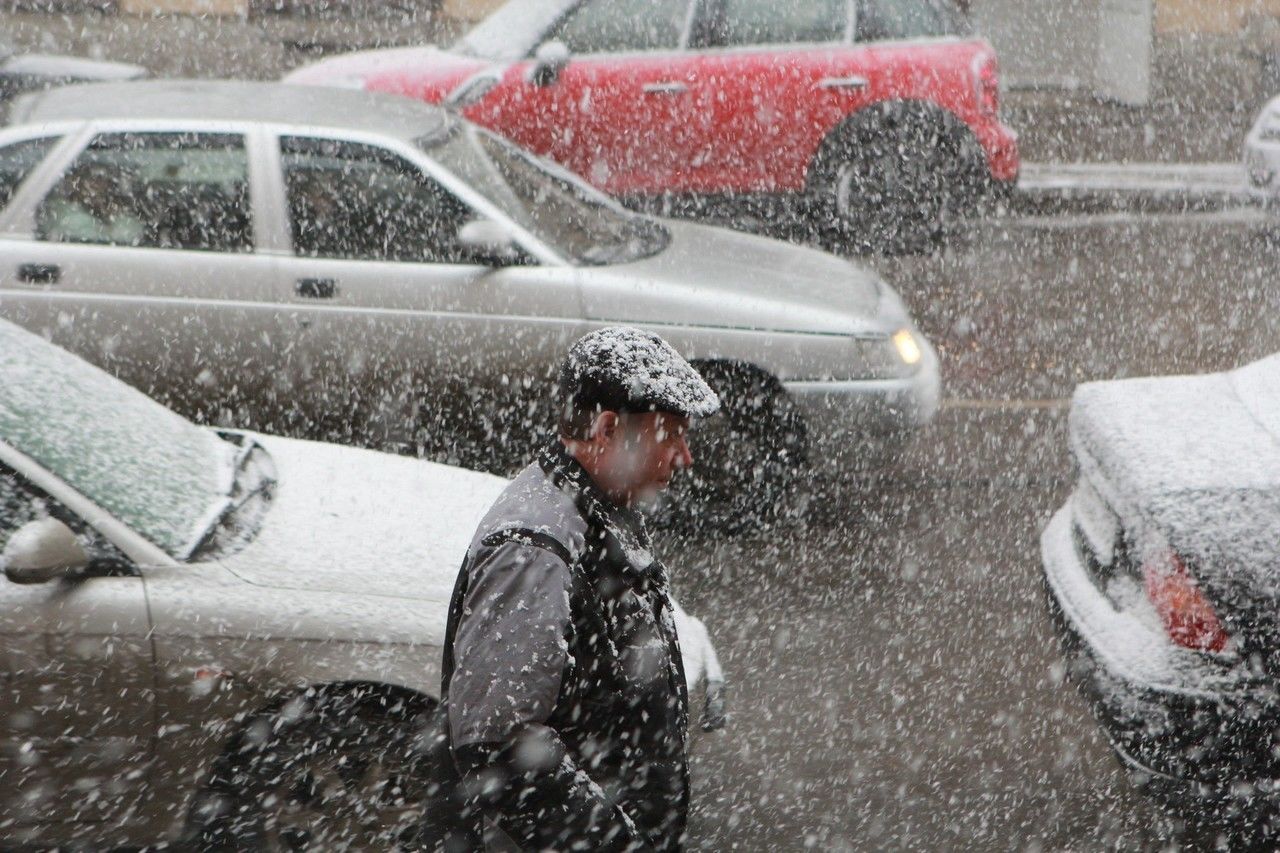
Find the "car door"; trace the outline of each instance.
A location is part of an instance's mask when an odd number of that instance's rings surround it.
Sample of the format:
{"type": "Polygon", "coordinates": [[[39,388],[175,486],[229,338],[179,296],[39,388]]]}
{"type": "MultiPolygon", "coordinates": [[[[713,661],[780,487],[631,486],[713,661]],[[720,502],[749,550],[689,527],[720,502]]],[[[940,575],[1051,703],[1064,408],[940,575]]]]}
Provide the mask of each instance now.
{"type": "Polygon", "coordinates": [[[701,75],[715,97],[706,102],[712,136],[705,141],[707,181],[728,190],[769,192],[800,189],[807,168],[823,137],[846,117],[871,102],[876,82],[875,65],[868,51],[851,43],[855,0],[814,0],[802,3],[778,3],[773,0],[708,0],[695,28],[695,46],[702,50],[701,75]]]}
{"type": "Polygon", "coordinates": [[[239,129],[132,129],[100,127],[85,134],[82,147],[55,170],[31,179],[0,220],[0,315],[30,328],[196,419],[259,427],[267,425],[261,416],[279,398],[272,369],[278,331],[275,258],[259,250],[251,185],[253,139],[239,129]]]}
{"type": "MultiPolygon", "coordinates": [[[[142,584],[138,576],[122,575],[23,586],[0,576],[0,763],[0,835],[14,841],[24,828],[59,823],[97,823],[121,816],[141,794],[155,730],[155,700],[148,614],[142,584]]],[[[0,549],[24,523],[51,516],[70,526],[92,558],[109,558],[125,572],[128,559],[56,501],[9,468],[0,463],[0,549]]]]}
{"type": "MultiPolygon", "coordinates": [[[[462,225],[484,217],[404,151],[371,142],[283,133],[279,139],[281,187],[294,254],[281,262],[280,273],[289,292],[294,343],[281,357],[280,369],[295,383],[298,415],[315,437],[502,468],[493,455],[505,449],[503,436],[545,430],[547,420],[528,409],[543,399],[565,349],[579,331],[581,312],[576,280],[524,258],[502,269],[482,264],[457,239],[462,225]]],[[[515,440],[516,454],[524,455],[529,445],[515,440]]]]}
{"type": "Polygon", "coordinates": [[[585,0],[548,32],[545,40],[562,42],[571,54],[567,64],[554,79],[539,81],[532,74],[533,62],[519,63],[509,70],[497,90],[468,112],[468,117],[495,129],[530,150],[550,157],[605,191],[615,194],[648,193],[693,189],[698,166],[696,143],[706,119],[700,107],[706,93],[696,57],[685,50],[692,0],[585,0]]]}

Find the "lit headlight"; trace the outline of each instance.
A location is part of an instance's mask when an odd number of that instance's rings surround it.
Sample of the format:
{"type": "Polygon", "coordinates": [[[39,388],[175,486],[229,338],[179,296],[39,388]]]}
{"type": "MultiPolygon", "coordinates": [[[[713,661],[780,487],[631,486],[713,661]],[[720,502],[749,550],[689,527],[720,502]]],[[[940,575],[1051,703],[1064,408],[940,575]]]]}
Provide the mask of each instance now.
{"type": "Polygon", "coordinates": [[[923,356],[922,350],[915,336],[911,330],[904,328],[895,333],[892,338],[893,343],[900,357],[905,364],[913,366],[920,362],[923,356]]]}

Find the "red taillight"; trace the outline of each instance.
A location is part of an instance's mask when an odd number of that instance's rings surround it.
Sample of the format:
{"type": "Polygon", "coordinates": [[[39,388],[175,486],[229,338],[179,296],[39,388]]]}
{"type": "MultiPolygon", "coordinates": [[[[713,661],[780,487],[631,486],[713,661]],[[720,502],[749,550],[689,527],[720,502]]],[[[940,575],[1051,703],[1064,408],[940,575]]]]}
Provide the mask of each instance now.
{"type": "Polygon", "coordinates": [[[1222,652],[1230,638],[1223,628],[1211,604],[1205,596],[1179,556],[1171,551],[1167,551],[1143,563],[1143,571],[1147,596],[1154,606],[1171,640],[1177,645],[1198,651],[1222,652]]]}
{"type": "Polygon", "coordinates": [[[979,57],[974,67],[976,92],[978,107],[985,114],[991,116],[997,115],[999,110],[999,76],[998,62],[995,56],[987,54],[979,57]]]}

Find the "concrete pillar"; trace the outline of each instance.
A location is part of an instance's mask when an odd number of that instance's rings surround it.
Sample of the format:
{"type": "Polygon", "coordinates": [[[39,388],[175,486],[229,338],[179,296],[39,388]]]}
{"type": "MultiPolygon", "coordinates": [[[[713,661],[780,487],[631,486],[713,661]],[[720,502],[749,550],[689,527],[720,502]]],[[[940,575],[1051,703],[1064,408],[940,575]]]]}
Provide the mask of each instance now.
{"type": "Polygon", "coordinates": [[[1151,88],[1153,0],[972,0],[972,16],[979,29],[990,39],[1000,55],[1004,85],[1009,88],[1056,88],[1086,90],[1133,105],[1148,102],[1151,88]]]}
{"type": "Polygon", "coordinates": [[[1081,88],[1091,86],[1099,19],[1099,0],[973,0],[971,14],[979,30],[988,37],[1000,55],[1004,85],[1011,88],[1081,88]]]}

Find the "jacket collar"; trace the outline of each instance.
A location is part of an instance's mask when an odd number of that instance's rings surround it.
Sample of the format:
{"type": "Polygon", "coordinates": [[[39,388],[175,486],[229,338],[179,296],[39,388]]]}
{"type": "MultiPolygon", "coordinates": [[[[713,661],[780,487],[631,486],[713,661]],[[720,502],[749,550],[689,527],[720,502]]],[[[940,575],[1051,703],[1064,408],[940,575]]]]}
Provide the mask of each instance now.
{"type": "Polygon", "coordinates": [[[621,551],[627,570],[638,577],[645,577],[654,580],[662,579],[665,573],[661,565],[652,555],[651,540],[642,516],[630,508],[619,506],[602,491],[583,467],[567,450],[557,436],[545,446],[539,457],[539,465],[557,487],[569,494],[590,526],[602,530],[605,535],[612,538],[621,551]]]}

